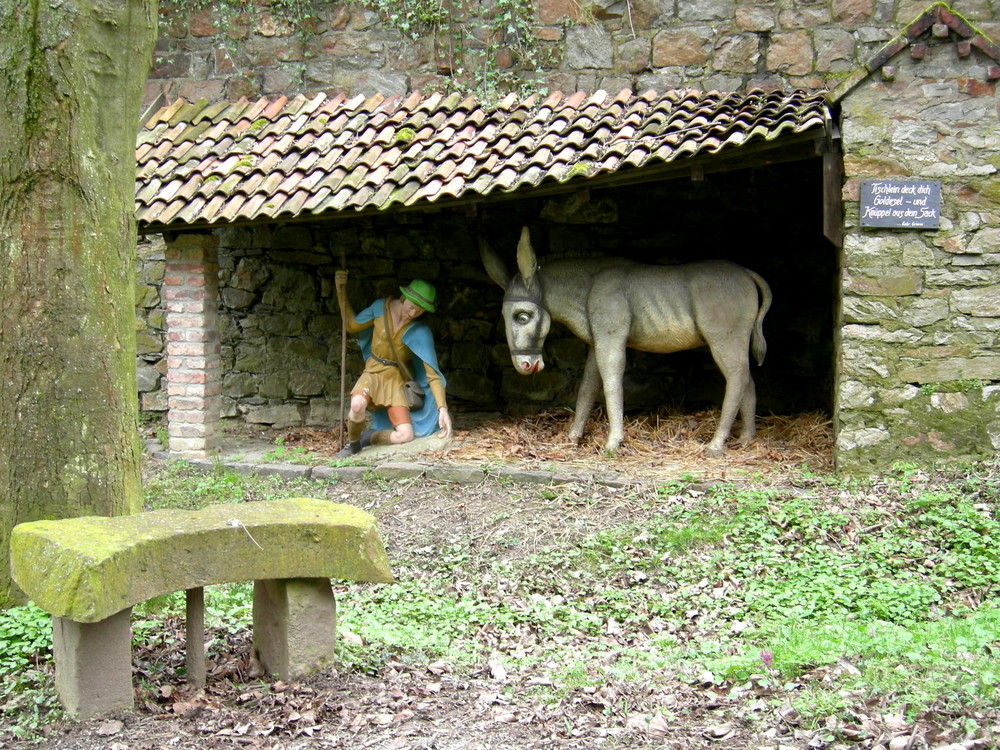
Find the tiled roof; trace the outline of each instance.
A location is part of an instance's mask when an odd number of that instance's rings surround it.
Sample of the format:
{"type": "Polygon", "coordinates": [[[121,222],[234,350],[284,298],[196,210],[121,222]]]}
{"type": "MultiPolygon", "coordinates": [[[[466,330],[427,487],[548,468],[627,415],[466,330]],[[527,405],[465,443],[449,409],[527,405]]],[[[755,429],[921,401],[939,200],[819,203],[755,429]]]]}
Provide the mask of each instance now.
{"type": "Polygon", "coordinates": [[[333,211],[383,210],[452,199],[470,199],[537,186],[545,181],[573,184],[617,171],[722,151],[816,129],[821,134],[830,117],[821,92],[724,94],[682,90],[637,95],[626,89],[616,95],[587,93],[535,95],[522,100],[511,94],[494,108],[485,108],[473,97],[437,94],[345,99],[341,96],[210,103],[177,101],[150,116],[137,137],[136,216],[144,230],[311,217],[333,211]]]}

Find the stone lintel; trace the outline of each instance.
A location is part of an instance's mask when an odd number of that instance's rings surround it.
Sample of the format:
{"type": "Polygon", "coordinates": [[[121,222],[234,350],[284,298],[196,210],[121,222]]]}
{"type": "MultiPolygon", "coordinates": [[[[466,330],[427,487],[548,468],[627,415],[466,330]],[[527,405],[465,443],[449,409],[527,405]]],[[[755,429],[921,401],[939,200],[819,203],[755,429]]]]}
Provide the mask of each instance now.
{"type": "Polygon", "coordinates": [[[916,383],[939,383],[966,380],[994,381],[1000,371],[1000,356],[980,356],[964,358],[948,358],[913,366],[899,371],[898,378],[901,382],[916,383]]]}
{"type": "Polygon", "coordinates": [[[865,276],[844,272],[843,285],[844,291],[863,296],[877,296],[894,297],[919,295],[923,290],[923,273],[919,270],[900,270],[893,273],[885,272],[877,276],[865,276]]]}

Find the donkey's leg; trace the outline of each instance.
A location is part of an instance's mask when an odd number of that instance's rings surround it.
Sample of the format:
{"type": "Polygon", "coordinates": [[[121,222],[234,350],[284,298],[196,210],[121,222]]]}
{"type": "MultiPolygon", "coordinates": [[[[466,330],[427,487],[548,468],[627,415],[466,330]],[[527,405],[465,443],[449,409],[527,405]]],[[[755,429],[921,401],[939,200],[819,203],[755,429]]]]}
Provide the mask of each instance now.
{"type": "Polygon", "coordinates": [[[578,391],[574,419],[568,435],[571,441],[578,443],[582,437],[588,420],[596,399],[601,380],[596,358],[594,347],[589,347],[583,375],[578,391]]]}
{"type": "Polygon", "coordinates": [[[624,439],[623,424],[623,376],[626,358],[626,345],[625,338],[609,337],[595,340],[594,350],[596,362],[604,387],[605,404],[609,422],[608,435],[605,445],[605,450],[610,453],[614,453],[624,439]]]}
{"type": "Polygon", "coordinates": [[[750,378],[747,348],[748,342],[741,340],[737,342],[727,342],[720,344],[709,342],[713,357],[726,380],[726,387],[718,427],[707,448],[709,455],[718,456],[723,454],[726,440],[730,432],[738,411],[745,400],[748,385],[750,378]]]}
{"type": "Polygon", "coordinates": [[[755,437],[756,433],[755,417],[756,405],[756,399],[755,384],[752,376],[748,374],[743,396],[740,405],[739,411],[742,425],[741,426],[740,442],[745,446],[749,445],[755,437]]]}

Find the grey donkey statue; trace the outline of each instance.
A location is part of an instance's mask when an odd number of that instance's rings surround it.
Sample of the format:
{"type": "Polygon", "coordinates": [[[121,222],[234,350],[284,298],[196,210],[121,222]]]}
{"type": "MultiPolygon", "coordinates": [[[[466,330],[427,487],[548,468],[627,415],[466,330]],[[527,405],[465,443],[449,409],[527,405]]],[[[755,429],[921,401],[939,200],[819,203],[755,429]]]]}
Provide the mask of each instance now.
{"type": "Polygon", "coordinates": [[[749,364],[750,349],[760,366],[767,350],[761,323],[772,302],[771,288],[759,274],[728,261],[711,260],[671,266],[644,265],[617,258],[559,260],[540,267],[525,226],[517,248],[517,274],[512,277],[500,257],[482,241],[480,246],[483,263],[491,279],[505,290],[502,313],[513,364],[519,373],[529,375],[544,369],[543,345],[553,319],[563,324],[589,347],[569,439],[579,442],[602,383],[609,423],[605,450],[614,454],[623,440],[623,377],[626,347],[653,353],[669,353],[707,345],[727,383],[718,427],[707,449],[710,455],[721,456],[738,411],[742,417],[741,443],[748,444],[755,436],[756,391],[749,364]]]}

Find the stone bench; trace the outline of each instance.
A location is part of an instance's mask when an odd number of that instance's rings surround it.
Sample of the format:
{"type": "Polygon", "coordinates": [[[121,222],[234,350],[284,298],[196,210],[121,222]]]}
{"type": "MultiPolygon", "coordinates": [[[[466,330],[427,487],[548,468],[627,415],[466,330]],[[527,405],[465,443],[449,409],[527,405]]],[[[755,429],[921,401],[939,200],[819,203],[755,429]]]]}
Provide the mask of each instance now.
{"type": "Polygon", "coordinates": [[[13,529],[11,537],[11,569],[13,578],[30,599],[53,616],[53,644],[57,693],[68,713],[82,718],[133,705],[131,657],[131,608],[150,598],[183,590],[187,592],[187,680],[196,687],[204,686],[204,585],[253,580],[253,640],[255,655],[265,669],[282,679],[295,678],[321,668],[333,659],[336,630],[336,608],[330,578],[369,582],[391,582],[392,575],[373,516],[356,508],[304,497],[287,500],[218,505],[195,511],[161,510],[120,517],[91,517],[23,523],[13,529]]]}

